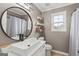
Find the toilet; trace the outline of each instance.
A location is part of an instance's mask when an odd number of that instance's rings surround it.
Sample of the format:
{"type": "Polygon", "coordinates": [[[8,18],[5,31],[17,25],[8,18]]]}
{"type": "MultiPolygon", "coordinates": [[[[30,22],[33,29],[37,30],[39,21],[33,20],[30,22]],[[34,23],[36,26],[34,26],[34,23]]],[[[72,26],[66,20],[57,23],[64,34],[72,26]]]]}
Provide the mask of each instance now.
{"type": "Polygon", "coordinates": [[[50,44],[46,43],[45,45],[46,49],[46,56],[51,56],[52,46],[50,44]]]}
{"type": "MultiPolygon", "coordinates": [[[[46,51],[46,56],[51,56],[51,52],[53,48],[50,44],[46,43],[45,45],[46,51]]],[[[44,40],[44,37],[40,37],[37,39],[41,40],[44,40]]]]}

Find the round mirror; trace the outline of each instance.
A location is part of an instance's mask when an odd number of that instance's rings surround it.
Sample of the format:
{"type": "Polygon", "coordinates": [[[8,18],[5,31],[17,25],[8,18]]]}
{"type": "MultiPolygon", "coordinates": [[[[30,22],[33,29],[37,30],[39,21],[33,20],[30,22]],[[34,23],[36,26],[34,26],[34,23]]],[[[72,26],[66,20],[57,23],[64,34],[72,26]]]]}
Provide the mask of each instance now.
{"type": "Polygon", "coordinates": [[[17,7],[11,7],[7,9],[2,13],[1,20],[0,19],[1,23],[1,27],[4,33],[10,38],[15,40],[19,40],[23,41],[25,39],[31,34],[32,30],[33,24],[32,20],[30,16],[24,9],[17,7]]]}

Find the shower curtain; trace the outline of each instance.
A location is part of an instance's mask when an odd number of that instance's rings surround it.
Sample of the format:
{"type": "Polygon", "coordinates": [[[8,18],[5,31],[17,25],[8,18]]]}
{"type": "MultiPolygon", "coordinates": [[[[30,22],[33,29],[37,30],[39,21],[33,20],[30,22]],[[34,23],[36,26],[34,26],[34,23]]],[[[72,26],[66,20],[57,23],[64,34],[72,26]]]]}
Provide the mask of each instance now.
{"type": "Polygon", "coordinates": [[[71,20],[72,18],[71,24],[70,37],[70,43],[69,41],[70,45],[69,48],[69,52],[71,56],[77,56],[78,55],[79,57],[79,52],[78,54],[79,48],[79,8],[76,8],[78,9],[74,12],[73,12],[72,16],[71,20]]]}

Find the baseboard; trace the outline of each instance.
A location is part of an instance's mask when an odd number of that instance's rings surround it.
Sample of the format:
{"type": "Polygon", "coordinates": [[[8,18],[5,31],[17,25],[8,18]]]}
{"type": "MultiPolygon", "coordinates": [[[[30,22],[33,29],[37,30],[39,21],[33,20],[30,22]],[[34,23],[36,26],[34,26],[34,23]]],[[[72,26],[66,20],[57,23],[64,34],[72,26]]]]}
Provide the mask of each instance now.
{"type": "Polygon", "coordinates": [[[55,53],[59,54],[63,56],[68,56],[69,54],[65,52],[54,50],[51,51],[54,53],[55,53]]]}

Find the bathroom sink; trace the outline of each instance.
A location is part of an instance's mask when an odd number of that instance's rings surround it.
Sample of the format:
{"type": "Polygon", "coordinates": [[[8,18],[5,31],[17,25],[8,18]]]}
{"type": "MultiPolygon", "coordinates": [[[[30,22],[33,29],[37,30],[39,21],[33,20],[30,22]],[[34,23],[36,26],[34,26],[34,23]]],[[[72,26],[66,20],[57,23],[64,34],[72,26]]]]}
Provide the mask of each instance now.
{"type": "Polygon", "coordinates": [[[9,50],[8,52],[10,57],[10,55],[25,56],[29,56],[28,55],[30,56],[34,54],[36,50],[37,51],[41,46],[44,46],[45,42],[45,41],[38,40],[35,38],[32,38],[25,40],[22,42],[17,43],[13,44],[11,44],[9,48],[8,47],[9,50]]]}
{"type": "Polygon", "coordinates": [[[22,42],[17,43],[9,45],[11,46],[22,49],[26,49],[29,48],[35,44],[39,43],[40,40],[38,40],[35,38],[31,38],[27,39],[22,42]]]}

